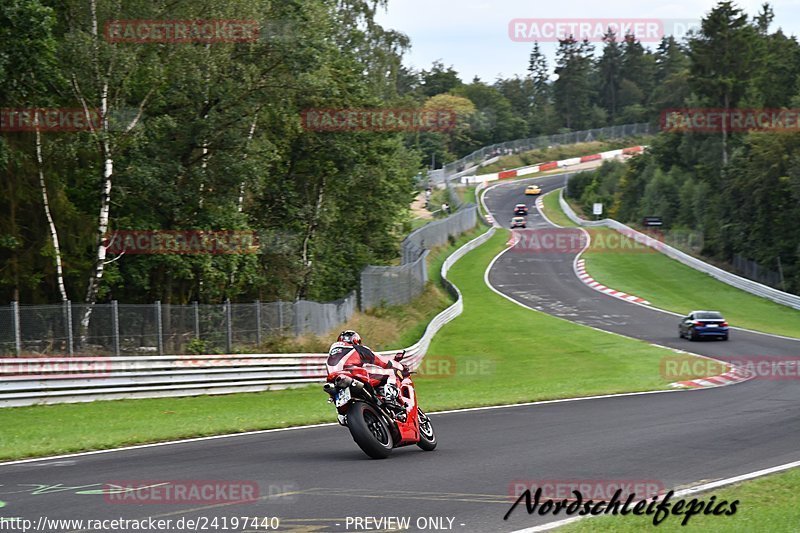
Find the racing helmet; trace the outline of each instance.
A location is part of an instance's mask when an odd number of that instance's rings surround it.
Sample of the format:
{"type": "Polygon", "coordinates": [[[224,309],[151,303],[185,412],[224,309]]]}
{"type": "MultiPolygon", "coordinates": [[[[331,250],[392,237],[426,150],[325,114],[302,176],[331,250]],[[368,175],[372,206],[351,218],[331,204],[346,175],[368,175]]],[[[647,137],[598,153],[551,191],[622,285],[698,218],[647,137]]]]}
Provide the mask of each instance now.
{"type": "Polygon", "coordinates": [[[361,345],[362,343],[361,337],[356,331],[350,330],[345,330],[340,333],[337,339],[338,342],[344,342],[349,343],[355,345],[361,345]]]}

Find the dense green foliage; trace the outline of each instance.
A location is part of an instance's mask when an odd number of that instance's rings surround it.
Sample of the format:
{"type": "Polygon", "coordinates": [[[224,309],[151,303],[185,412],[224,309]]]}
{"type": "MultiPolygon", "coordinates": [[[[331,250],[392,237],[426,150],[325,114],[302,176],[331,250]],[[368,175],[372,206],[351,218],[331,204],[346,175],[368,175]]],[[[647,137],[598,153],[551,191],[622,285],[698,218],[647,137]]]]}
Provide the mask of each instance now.
{"type": "MultiPolygon", "coordinates": [[[[377,25],[374,13],[387,2],[366,0],[187,2],[11,0],[0,7],[0,97],[8,108],[108,108],[109,127],[74,133],[4,131],[0,137],[0,165],[4,168],[0,201],[0,300],[43,303],[61,300],[183,303],[307,298],[325,300],[340,298],[358,286],[358,275],[364,265],[391,262],[397,255],[399,241],[410,228],[408,209],[414,187],[413,177],[429,160],[438,166],[488,144],[572,128],[606,125],[604,114],[592,107],[576,116],[550,79],[547,61],[535,48],[526,75],[489,84],[477,79],[465,84],[454,69],[436,61],[429,70],[415,71],[402,66],[402,55],[410,45],[406,36],[377,25]],[[213,255],[115,255],[98,246],[105,234],[125,230],[240,230],[256,232],[260,243],[259,254],[213,255]],[[377,107],[449,109],[459,118],[453,130],[414,133],[318,132],[303,129],[302,111],[311,108],[373,108],[377,107]],[[261,34],[257,42],[171,43],[113,42],[103,32],[109,20],[199,20],[229,19],[259,21],[261,34]]],[[[562,53],[561,78],[593,73],[595,63],[583,56],[579,69],[562,53]]],[[[590,78],[579,84],[583,95],[594,103],[590,78]]]]}
{"type": "MultiPolygon", "coordinates": [[[[534,44],[525,75],[488,83],[477,78],[468,83],[441,61],[419,72],[401,65],[409,38],[375,23],[375,10],[385,6],[386,0],[167,2],[101,0],[96,3],[73,0],[8,0],[0,8],[0,96],[7,107],[100,108],[106,93],[111,126],[93,133],[42,133],[39,165],[34,132],[3,132],[0,136],[0,301],[53,302],[61,299],[56,266],[61,259],[67,295],[73,301],[171,302],[305,298],[323,300],[340,298],[356,287],[362,266],[393,261],[401,238],[410,228],[408,209],[415,185],[412,177],[431,161],[437,167],[488,144],[536,135],[658,119],[662,108],[688,106],[787,106],[799,104],[800,47],[794,37],[770,29],[773,13],[767,5],[751,20],[729,2],[720,3],[703,21],[702,30],[683,43],[667,36],[651,51],[631,36],[608,35],[597,46],[567,38],[560,43],[553,66],[534,44]],[[126,229],[225,229],[257,232],[260,254],[104,256],[97,250],[102,232],[126,229]],[[452,110],[459,119],[455,128],[441,133],[310,132],[302,127],[301,112],[310,108],[366,108],[415,107],[452,110]],[[229,19],[261,21],[261,39],[242,43],[115,43],[103,38],[104,23],[120,19],[229,19]],[[56,250],[43,200],[43,181],[60,247],[56,250]],[[103,202],[108,206],[108,228],[103,224],[103,202]]],[[[778,256],[797,288],[797,239],[787,221],[797,214],[797,167],[793,135],[670,135],[663,135],[630,170],[604,169],[578,193],[584,203],[603,199],[622,220],[631,221],[645,214],[661,214],[670,227],[695,228],[705,233],[706,253],[726,261],[736,253],[774,269],[778,256]]]]}
{"type": "MultiPolygon", "coordinates": [[[[395,259],[421,158],[410,140],[397,133],[351,133],[306,131],[301,124],[301,111],[310,108],[362,108],[405,105],[395,86],[406,37],[375,25],[372,0],[325,0],[314,2],[247,0],[173,2],[100,0],[94,13],[89,1],[11,0],[0,5],[0,99],[9,107],[100,108],[107,90],[108,115],[120,123],[96,132],[42,133],[43,172],[55,225],[59,234],[67,294],[73,301],[85,300],[87,282],[95,266],[105,161],[112,160],[109,230],[188,229],[256,231],[262,248],[259,254],[211,255],[145,255],[107,256],[97,301],[115,299],[126,302],[171,302],[307,298],[324,300],[341,297],[355,287],[362,266],[395,259]],[[105,22],[120,19],[226,19],[262,21],[260,40],[240,43],[112,43],[102,35],[105,22]],[[141,118],[130,132],[121,131],[141,109],[141,118]]],[[[0,199],[0,299],[36,303],[57,301],[54,249],[42,205],[33,132],[5,132],[0,139],[0,161],[3,171],[0,199]]]]}
{"type": "MultiPolygon", "coordinates": [[[[585,213],[591,213],[592,202],[604,202],[610,216],[624,222],[639,223],[644,216],[662,216],[667,231],[689,230],[698,232],[703,246],[696,250],[717,261],[730,262],[737,256],[756,262],[765,269],[784,276],[778,288],[800,293],[800,234],[794,225],[800,217],[800,134],[789,132],[734,132],[730,133],[662,133],[653,142],[647,153],[634,159],[630,164],[607,163],[596,172],[579,176],[570,183],[567,196],[578,200],[585,213]]],[[[786,36],[779,30],[769,33],[772,10],[767,5],[752,21],[731,3],[722,2],[703,19],[702,28],[677,55],[670,56],[668,62],[682,66],[688,85],[676,91],[683,99],[669,104],[718,108],[775,108],[795,106],[800,102],[797,76],[800,71],[800,46],[795,38],[786,36]]]]}

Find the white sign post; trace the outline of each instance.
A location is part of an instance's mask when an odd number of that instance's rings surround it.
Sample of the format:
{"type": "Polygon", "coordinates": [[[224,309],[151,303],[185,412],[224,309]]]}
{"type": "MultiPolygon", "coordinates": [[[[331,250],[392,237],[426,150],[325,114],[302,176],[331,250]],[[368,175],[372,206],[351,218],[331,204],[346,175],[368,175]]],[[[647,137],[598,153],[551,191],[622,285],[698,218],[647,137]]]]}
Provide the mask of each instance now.
{"type": "Polygon", "coordinates": [[[594,203],[593,206],[593,214],[597,216],[599,219],[599,217],[603,212],[603,204],[601,203],[594,203]]]}

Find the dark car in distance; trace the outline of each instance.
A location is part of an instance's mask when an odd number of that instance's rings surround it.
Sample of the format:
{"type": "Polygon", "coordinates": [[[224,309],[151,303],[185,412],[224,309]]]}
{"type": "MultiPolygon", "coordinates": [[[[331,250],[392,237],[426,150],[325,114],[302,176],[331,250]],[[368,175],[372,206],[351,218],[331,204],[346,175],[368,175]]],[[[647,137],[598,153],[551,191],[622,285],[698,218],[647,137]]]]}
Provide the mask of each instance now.
{"type": "Polygon", "coordinates": [[[712,337],[727,341],[729,337],[729,325],[722,315],[716,311],[693,311],[686,316],[682,318],[679,327],[679,337],[686,338],[691,341],[698,340],[705,337],[712,337]]]}

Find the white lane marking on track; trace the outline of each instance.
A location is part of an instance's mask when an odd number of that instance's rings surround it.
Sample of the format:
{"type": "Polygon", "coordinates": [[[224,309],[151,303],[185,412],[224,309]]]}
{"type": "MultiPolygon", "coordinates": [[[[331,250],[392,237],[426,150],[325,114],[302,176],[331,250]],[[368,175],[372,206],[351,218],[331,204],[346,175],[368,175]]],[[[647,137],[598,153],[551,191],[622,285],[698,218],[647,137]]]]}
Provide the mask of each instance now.
{"type": "MultiPolygon", "coordinates": [[[[730,326],[730,328],[739,331],[743,331],[755,334],[769,336],[774,338],[778,338],[791,341],[800,342],[800,338],[792,337],[749,329],[736,326],[730,326]]],[[[684,315],[661,308],[653,306],[652,304],[643,304],[637,301],[630,301],[630,303],[677,317],[683,317],[684,315]]],[[[586,248],[585,248],[576,256],[575,261],[579,258],[586,248]]],[[[549,223],[557,228],[562,227],[555,224],[548,219],[549,223]]],[[[484,204],[484,206],[487,212],[489,211],[484,204]]],[[[542,214],[546,220],[547,219],[546,215],[542,214]]],[[[584,231],[582,227],[578,228],[584,231]]]]}
{"type": "MultiPolygon", "coordinates": [[[[0,467],[78,457],[167,446],[179,444],[208,441],[220,439],[289,431],[294,431],[334,426],[338,426],[338,422],[333,422],[281,428],[269,429],[168,441],[115,448],[49,456],[4,462],[0,462],[0,467]]],[[[451,414],[484,410],[512,408],[575,401],[580,401],[630,396],[679,392],[686,393],[703,389],[671,390],[666,390],[651,391],[571,398],[514,404],[469,408],[433,412],[429,414],[451,414]]],[[[492,259],[484,274],[484,281],[491,290],[510,301],[527,309],[533,309],[511,298],[494,288],[488,281],[488,273],[498,258],[511,248],[507,248],[492,259]]],[[[620,334],[604,330],[586,324],[570,321],[601,332],[626,338],[631,338],[620,334]]],[[[705,356],[673,348],[660,346],[673,351],[705,358],[705,356]]],[[[483,201],[485,195],[493,186],[484,190],[480,197],[486,212],[491,213],[483,201]]],[[[650,308],[660,311],[681,316],[656,308],[650,308]]],[[[554,315],[549,315],[561,320],[568,320],[554,315]]]]}
{"type": "MultiPolygon", "coordinates": [[[[782,465],[745,474],[677,491],[674,496],[679,497],[727,485],[800,466],[800,460],[782,465]]],[[[586,517],[574,517],[543,525],[515,531],[512,533],[531,533],[550,530],[580,520],[586,517]]],[[[485,284],[494,292],[510,301],[527,309],[532,309],[497,290],[489,281],[489,272],[497,260],[511,248],[506,248],[494,257],[485,271],[484,276],[485,284]]],[[[703,390],[701,389],[691,389],[687,390],[667,390],[604,396],[609,397],[660,393],[667,392],[687,392],[691,390],[703,390]]],[[[683,352],[698,357],[718,361],[710,357],[651,343],[654,346],[678,352],[683,352]]],[[[683,316],[679,314],[631,301],[630,303],[676,316],[683,316]]],[[[732,328],[785,339],[799,341],[798,339],[754,331],[741,328],[732,328]]],[[[586,325],[593,329],[625,338],[630,338],[623,335],[586,325]]],[[[552,403],[562,400],[553,400],[552,403]]],[[[577,399],[569,399],[570,402],[577,399]]]]}
{"type": "MultiPolygon", "coordinates": [[[[497,260],[513,248],[507,247],[495,256],[487,267],[484,273],[484,282],[492,291],[506,299],[526,309],[543,312],[527,305],[496,289],[491,283],[489,279],[489,274],[497,260]]],[[[546,313],[555,318],[573,323],[577,323],[581,325],[592,329],[624,338],[638,340],[643,342],[647,342],[642,339],[638,339],[602,329],[588,324],[569,320],[557,315],[546,313]]],[[[729,366],[726,362],[714,358],[675,348],[659,345],[652,343],[647,343],[653,346],[670,350],[677,353],[685,353],[697,357],[714,361],[721,364],[729,366]]],[[[708,386],[704,385],[703,388],[715,388],[728,386],[748,381],[746,378],[745,380],[730,382],[723,384],[716,384],[708,383],[708,386]]],[[[587,239],[586,244],[581,252],[576,257],[576,261],[580,254],[588,248],[589,239],[587,234],[587,239]]],[[[669,392],[675,392],[701,389],[673,389],[669,392]]],[[[614,321],[610,323],[606,322],[606,325],[615,325],[614,321]]],[[[675,386],[674,383],[669,386],[675,386]]],[[[649,306],[642,306],[649,308],[649,306]]]]}
{"type": "MultiPolygon", "coordinates": [[[[327,423],[244,432],[161,442],[101,450],[97,450],[45,457],[18,460],[0,463],[0,467],[10,466],[64,458],[79,457],[110,453],[143,449],[179,444],[199,442],[221,439],[264,434],[277,432],[319,428],[334,426],[339,426],[338,422],[327,423]]],[[[437,415],[466,413],[476,411],[517,408],[550,404],[605,399],[610,398],[679,392],[690,392],[694,389],[680,390],[662,390],[635,392],[568,398],[511,404],[466,408],[428,412],[429,415],[437,415]]],[[[611,332],[605,332],[616,335],[611,332]]]]}

